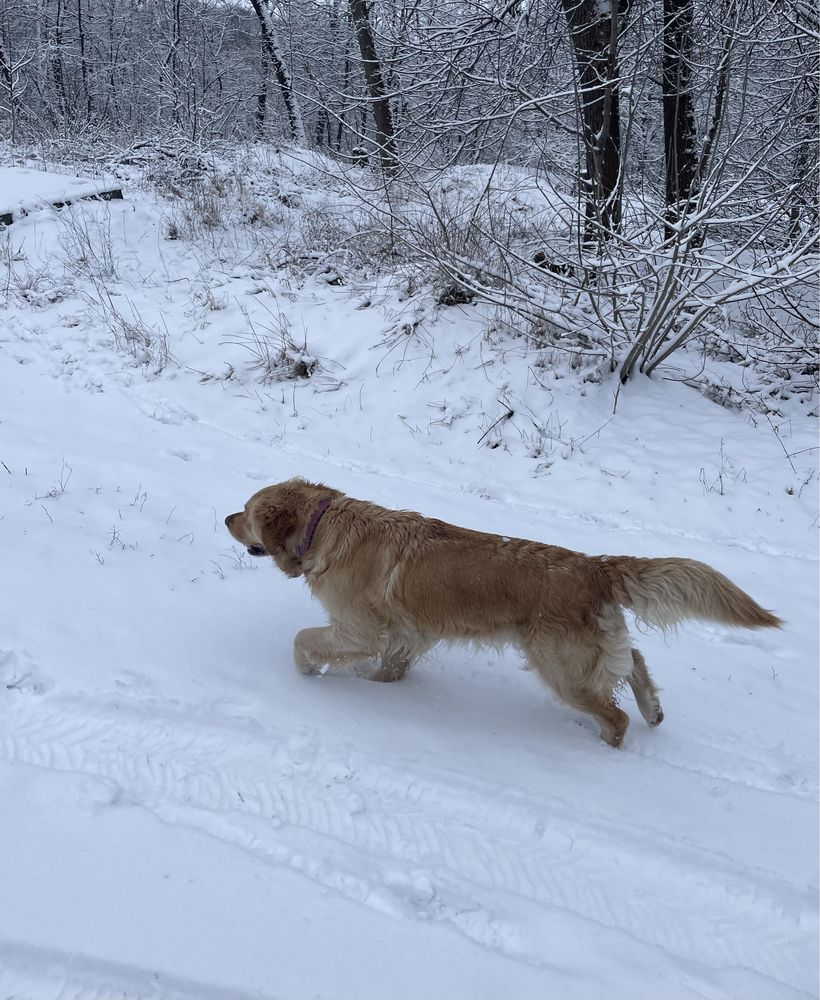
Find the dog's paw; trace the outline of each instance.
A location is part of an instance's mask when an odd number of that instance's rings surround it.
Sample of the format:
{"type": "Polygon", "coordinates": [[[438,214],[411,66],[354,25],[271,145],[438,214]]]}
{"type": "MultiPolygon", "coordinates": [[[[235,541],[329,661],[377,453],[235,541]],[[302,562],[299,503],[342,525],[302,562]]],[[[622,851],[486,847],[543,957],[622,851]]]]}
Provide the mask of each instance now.
{"type": "Polygon", "coordinates": [[[309,676],[321,673],[322,671],[320,667],[310,662],[302,656],[296,655],[294,659],[298,671],[305,676],[309,676]]]}

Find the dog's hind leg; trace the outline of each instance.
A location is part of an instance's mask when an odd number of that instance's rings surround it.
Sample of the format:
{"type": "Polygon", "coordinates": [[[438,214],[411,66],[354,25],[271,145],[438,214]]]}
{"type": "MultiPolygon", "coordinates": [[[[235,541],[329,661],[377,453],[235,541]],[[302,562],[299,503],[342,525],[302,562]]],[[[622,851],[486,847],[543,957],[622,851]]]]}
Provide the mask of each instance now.
{"type": "Polygon", "coordinates": [[[602,740],[614,748],[620,747],[629,724],[629,715],[617,706],[613,697],[607,699],[593,691],[579,688],[563,692],[560,696],[563,701],[573,707],[594,717],[600,726],[600,735],[602,740]]]}
{"type": "Polygon", "coordinates": [[[368,679],[381,682],[390,682],[401,680],[416,660],[431,647],[434,643],[420,636],[414,635],[410,636],[394,633],[388,640],[387,644],[381,655],[380,667],[374,672],[367,675],[368,679]]]}
{"type": "Polygon", "coordinates": [[[385,652],[381,657],[379,667],[373,672],[366,675],[369,680],[381,682],[391,682],[401,680],[410,668],[412,661],[408,655],[402,651],[385,652]]]}
{"type": "Polygon", "coordinates": [[[609,672],[602,674],[598,664],[602,652],[596,646],[586,645],[583,637],[579,635],[576,643],[571,640],[564,642],[542,639],[523,645],[529,661],[560,700],[568,705],[594,717],[601,727],[601,740],[614,747],[620,747],[629,724],[629,716],[617,706],[609,672]]]}
{"type": "Polygon", "coordinates": [[[627,679],[635,697],[639,709],[643,717],[650,726],[654,727],[659,725],[664,719],[664,714],[660,704],[658,690],[649,672],[644,658],[638,649],[632,648],[631,653],[633,661],[633,670],[627,679]]]}

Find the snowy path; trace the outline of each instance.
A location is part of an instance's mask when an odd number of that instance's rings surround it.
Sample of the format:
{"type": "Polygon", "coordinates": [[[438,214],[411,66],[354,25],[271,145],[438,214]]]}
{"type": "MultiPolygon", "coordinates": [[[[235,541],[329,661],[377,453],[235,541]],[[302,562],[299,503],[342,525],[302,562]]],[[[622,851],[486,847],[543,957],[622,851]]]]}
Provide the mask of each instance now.
{"type": "MultiPolygon", "coordinates": [[[[293,676],[286,634],[276,644],[282,661],[268,683],[283,684],[310,709],[307,721],[288,721],[290,713],[275,705],[203,707],[155,692],[137,662],[119,663],[109,679],[99,643],[102,695],[73,687],[71,654],[64,666],[57,651],[39,681],[39,667],[8,651],[0,662],[9,689],[3,698],[2,759],[6,767],[30,766],[48,774],[44,806],[51,807],[54,774],[64,773],[83,813],[140,809],[159,819],[178,852],[194,830],[258,864],[295,873],[323,893],[366,907],[393,921],[454,929],[477,946],[515,961],[538,994],[538,970],[571,974],[593,949],[602,968],[628,965],[629,994],[650,996],[657,987],[644,970],[654,968],[675,995],[810,996],[811,980],[806,949],[816,920],[814,888],[800,880],[799,843],[783,857],[770,858],[765,836],[776,835],[780,849],[790,834],[779,827],[784,814],[796,831],[810,828],[816,807],[811,757],[800,757],[765,728],[751,740],[741,720],[729,717],[722,732],[690,731],[674,693],[666,733],[648,733],[635,721],[626,753],[613,755],[596,744],[589,726],[572,733],[573,720],[509,663],[495,663],[476,691],[460,691],[469,678],[471,656],[440,653],[435,668],[435,713],[428,721],[424,702],[434,689],[425,672],[394,689],[309,681],[293,676]],[[388,708],[387,718],[362,740],[336,719],[335,698],[366,727],[371,712],[388,708]],[[402,724],[411,729],[397,749],[383,738],[402,724]],[[454,678],[444,680],[443,661],[453,655],[462,664],[454,678]],[[496,712],[491,703],[507,693],[516,701],[496,712]],[[696,821],[684,817],[698,802],[696,821]]],[[[99,969],[100,954],[67,960],[49,952],[56,987],[75,976],[77,995],[84,996],[90,982],[133,990],[133,971],[99,969]]],[[[245,572],[250,582],[215,613],[225,618],[242,617],[243,597],[263,609],[282,584],[269,573],[245,572]]],[[[715,644],[783,657],[780,637],[721,637],[701,625],[690,632],[701,646],[715,644]]],[[[6,925],[5,974],[45,965],[12,937],[19,910],[6,925]]],[[[49,563],[60,576],[51,625],[62,624],[66,587],[74,588],[70,553],[49,563]]],[[[216,618],[209,599],[185,607],[184,628],[199,629],[216,618]]],[[[200,639],[191,650],[224,680],[230,664],[206,653],[200,639]]],[[[202,986],[171,978],[162,996],[197,995],[202,986]]],[[[161,613],[146,594],[145,607],[126,606],[147,623],[161,613]]],[[[18,601],[36,604],[34,589],[42,564],[18,601]]],[[[25,621],[16,630],[29,648],[38,644],[25,621]]],[[[57,520],[68,505],[69,491],[48,509],[57,520]]],[[[584,977],[566,990],[580,998],[590,986],[584,977]]],[[[3,856],[13,858],[17,827],[13,827],[3,856]]],[[[314,613],[296,585],[290,597],[314,613]]],[[[272,655],[264,647],[256,655],[264,666],[272,655]]],[[[23,562],[44,556],[20,551],[23,562]]],[[[131,627],[138,653],[141,629],[131,627]]],[[[92,437],[84,447],[105,450],[92,437]]],[[[28,896],[29,872],[19,890],[28,896]]],[[[54,529],[41,510],[42,528],[54,529]]],[[[662,656],[676,657],[675,642],[662,656]]],[[[104,596],[85,590],[104,606],[104,596]]]]}
{"type": "MultiPolygon", "coordinates": [[[[347,746],[325,745],[319,732],[277,733],[254,726],[191,718],[189,711],[95,703],[76,698],[50,699],[44,707],[26,705],[8,715],[3,760],[95,779],[83,787],[98,809],[124,803],[146,809],[170,826],[202,831],[264,863],[289,868],[351,900],[399,918],[447,923],[485,947],[536,963],[549,950],[556,920],[590,941],[605,930],[624,947],[654,948],[673,958],[714,967],[737,966],[782,986],[799,980],[801,953],[794,926],[812,918],[813,894],[805,888],[783,884],[776,873],[746,866],[702,845],[688,845],[666,832],[641,825],[625,831],[623,817],[610,817],[597,806],[552,796],[540,800],[457,772],[420,770],[418,760],[376,757],[347,746]],[[617,845],[617,873],[612,870],[613,845],[617,845]],[[704,936],[704,924],[720,931],[704,936]],[[517,915],[496,919],[493,912],[517,915]]],[[[643,768],[643,791],[659,785],[658,767],[643,768]]],[[[692,785],[708,795],[714,778],[700,773],[692,785]]],[[[742,780],[732,798],[753,798],[742,780]]],[[[813,807],[806,799],[806,820],[813,807]]]]}
{"type": "MultiPolygon", "coordinates": [[[[201,385],[184,369],[146,382],[61,319],[58,306],[34,323],[22,308],[0,327],[0,546],[3,554],[0,665],[0,995],[41,1000],[72,997],[261,998],[473,997],[788,1000],[817,996],[817,558],[808,495],[801,507],[771,482],[784,463],[779,441],[684,390],[647,387],[621,404],[632,423],[614,427],[609,445],[556,466],[552,477],[534,479],[526,463],[493,466],[495,452],[466,453],[462,441],[369,443],[361,422],[380,433],[384,410],[356,416],[357,389],[300,403],[260,408],[243,386],[201,385]],[[711,561],[788,620],[782,634],[735,633],[702,624],[638,640],[663,690],[666,723],[650,732],[634,711],[624,750],[616,753],[597,742],[593,724],[552,701],[512,655],[438,649],[398,685],[299,676],[290,664],[292,635],[321,616],[304,589],[233,548],[221,520],[260,484],[298,473],[322,479],[358,495],[496,531],[540,538],[589,551],[687,555],[711,561]],[[717,438],[745,468],[726,496],[698,489],[698,463],[717,438]],[[633,425],[659,427],[662,441],[636,439],[633,425]]],[[[568,418],[610,405],[603,386],[598,399],[559,399],[568,418]]]]}

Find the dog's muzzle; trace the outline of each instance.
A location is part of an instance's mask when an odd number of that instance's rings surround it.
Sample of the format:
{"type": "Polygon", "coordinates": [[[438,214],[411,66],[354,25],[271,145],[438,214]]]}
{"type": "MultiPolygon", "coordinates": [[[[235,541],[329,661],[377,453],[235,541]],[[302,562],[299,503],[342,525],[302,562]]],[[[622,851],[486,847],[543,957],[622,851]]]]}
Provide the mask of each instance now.
{"type": "Polygon", "coordinates": [[[254,544],[248,546],[247,549],[248,553],[252,556],[259,557],[265,556],[268,554],[266,549],[262,545],[254,544]]]}

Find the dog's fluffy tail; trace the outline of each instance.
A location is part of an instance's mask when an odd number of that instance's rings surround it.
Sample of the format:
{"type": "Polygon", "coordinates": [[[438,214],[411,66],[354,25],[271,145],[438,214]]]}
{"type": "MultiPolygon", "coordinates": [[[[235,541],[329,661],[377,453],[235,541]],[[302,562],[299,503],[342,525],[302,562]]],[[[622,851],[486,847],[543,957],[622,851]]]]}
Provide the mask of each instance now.
{"type": "Polygon", "coordinates": [[[782,620],[761,607],[748,595],[722,574],[702,562],[680,558],[643,558],[616,556],[602,558],[603,569],[611,584],[613,599],[623,606],[632,609],[637,617],[648,624],[664,628],[690,618],[708,620],[728,625],[748,628],[781,627],[782,620]]]}

